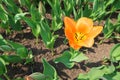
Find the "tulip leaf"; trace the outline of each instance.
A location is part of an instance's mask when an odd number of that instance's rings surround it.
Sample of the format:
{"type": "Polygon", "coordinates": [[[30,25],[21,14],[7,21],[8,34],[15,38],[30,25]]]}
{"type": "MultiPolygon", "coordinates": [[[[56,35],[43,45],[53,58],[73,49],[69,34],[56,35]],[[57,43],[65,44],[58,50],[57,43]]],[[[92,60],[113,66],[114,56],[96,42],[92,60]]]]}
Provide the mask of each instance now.
{"type": "Polygon", "coordinates": [[[37,72],[33,73],[27,77],[34,80],[53,80],[49,78],[51,77],[48,77],[41,73],[37,72]]]}
{"type": "Polygon", "coordinates": [[[89,76],[86,74],[79,74],[79,77],[78,75],[77,80],[89,80],[89,76]]]}
{"type": "Polygon", "coordinates": [[[74,66],[74,62],[70,61],[72,55],[71,54],[69,51],[65,51],[62,55],[54,60],[55,63],[59,63],[59,62],[63,63],[66,67],[71,68],[74,66]]]}
{"type": "Polygon", "coordinates": [[[96,68],[92,68],[88,73],[84,74],[79,74],[78,79],[79,80],[99,80],[104,74],[102,70],[96,68]]]}
{"type": "Polygon", "coordinates": [[[5,67],[5,62],[1,57],[0,59],[0,75],[1,75],[7,72],[6,65],[5,67]]]}
{"type": "Polygon", "coordinates": [[[56,80],[57,78],[57,73],[54,67],[51,65],[43,58],[42,61],[44,68],[43,75],[44,73],[44,75],[49,77],[49,80],[56,80]]]}
{"type": "Polygon", "coordinates": [[[6,45],[1,45],[0,48],[1,51],[11,51],[12,49],[10,46],[6,45]]]}
{"type": "Polygon", "coordinates": [[[40,24],[41,24],[40,28],[41,26],[41,31],[40,35],[41,35],[43,41],[47,47],[47,48],[52,49],[53,49],[54,44],[56,39],[58,36],[57,35],[53,35],[50,30],[50,28],[47,22],[43,21],[42,20],[40,24]]]}
{"type": "Polygon", "coordinates": [[[119,10],[120,9],[119,2],[120,4],[120,0],[115,1],[117,0],[115,0],[113,4],[113,11],[119,10]]]}
{"type": "Polygon", "coordinates": [[[7,43],[9,45],[14,49],[15,49],[19,48],[24,47],[24,46],[18,43],[11,41],[8,40],[7,43]]]}
{"type": "Polygon", "coordinates": [[[17,13],[14,17],[15,23],[19,20],[23,18],[21,17],[23,17],[27,14],[29,13],[26,12],[24,13],[17,13]]]}
{"type": "Polygon", "coordinates": [[[20,56],[14,55],[1,55],[0,58],[2,58],[5,62],[9,64],[10,63],[15,63],[22,62],[22,58],[21,60],[20,56]]]}
{"type": "Polygon", "coordinates": [[[120,59],[120,44],[119,43],[117,44],[111,49],[110,54],[110,60],[114,62],[119,61],[120,59]]]}
{"type": "Polygon", "coordinates": [[[106,39],[110,37],[113,33],[114,28],[115,28],[109,19],[108,20],[107,19],[103,30],[104,36],[106,39]]]}
{"type": "Polygon", "coordinates": [[[39,24],[38,24],[33,20],[29,18],[25,17],[22,17],[23,20],[31,27],[33,35],[34,35],[37,39],[40,34],[40,30],[41,32],[40,28],[39,24]]]}
{"type": "Polygon", "coordinates": [[[6,15],[6,12],[3,6],[0,4],[0,12],[1,16],[0,14],[0,19],[5,23],[8,19],[8,15],[6,15]]]}
{"type": "Polygon", "coordinates": [[[89,58],[87,57],[81,52],[81,53],[76,52],[74,53],[73,54],[73,55],[71,59],[70,60],[70,61],[79,62],[84,61],[82,60],[87,60],[89,58]]]}
{"type": "Polygon", "coordinates": [[[20,47],[22,48],[17,48],[16,51],[17,55],[18,55],[22,58],[26,58],[28,55],[28,50],[24,47],[20,47]]]}
{"type": "Polygon", "coordinates": [[[104,75],[104,78],[108,80],[116,80],[120,79],[120,72],[113,72],[113,73],[106,75],[104,75]]]}
{"type": "Polygon", "coordinates": [[[120,79],[120,72],[116,72],[115,76],[111,79],[114,80],[120,79]]]}

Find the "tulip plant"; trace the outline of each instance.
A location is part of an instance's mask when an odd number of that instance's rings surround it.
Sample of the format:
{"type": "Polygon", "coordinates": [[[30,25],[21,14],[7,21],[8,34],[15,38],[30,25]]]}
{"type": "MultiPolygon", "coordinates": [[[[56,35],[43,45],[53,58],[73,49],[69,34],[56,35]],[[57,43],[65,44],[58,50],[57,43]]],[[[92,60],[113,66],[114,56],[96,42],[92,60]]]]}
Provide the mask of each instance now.
{"type": "Polygon", "coordinates": [[[91,19],[84,17],[81,18],[76,22],[72,19],[68,17],[66,17],[64,18],[65,28],[65,35],[69,41],[69,45],[73,48],[73,51],[66,51],[61,55],[63,56],[59,57],[56,59],[55,60],[56,64],[58,62],[62,62],[64,64],[69,68],[73,67],[75,61],[76,62],[80,62],[84,60],[88,59],[83,53],[75,52],[78,51],[81,47],[92,47],[92,46],[94,43],[94,38],[102,31],[103,27],[101,26],[93,26],[93,22],[92,19],[91,19]],[[74,51],[75,49],[76,51],[74,51]]]}
{"type": "Polygon", "coordinates": [[[120,69],[120,65],[119,60],[120,62],[120,55],[119,57],[120,53],[119,51],[120,49],[120,44],[116,44],[111,50],[110,53],[110,59],[104,60],[104,63],[107,63],[99,67],[95,67],[91,69],[88,73],[84,74],[79,74],[78,78],[76,79],[79,80],[100,80],[98,79],[107,80],[119,80],[120,76],[120,72],[117,70],[120,69]],[[118,63],[118,65],[114,65],[117,63],[118,63]],[[111,63],[109,63],[110,60],[111,63]]]}
{"type": "Polygon", "coordinates": [[[33,58],[32,51],[28,51],[27,48],[26,48],[22,45],[18,43],[12,42],[14,41],[5,40],[2,36],[1,34],[0,37],[0,51],[4,52],[2,53],[4,54],[0,55],[0,75],[4,75],[5,76],[7,80],[10,80],[8,76],[6,75],[7,71],[6,65],[9,65],[11,63],[21,63],[25,62],[23,63],[25,64],[29,63],[33,61],[33,58]],[[26,61],[24,62],[24,59],[26,61]]]}
{"type": "MultiPolygon", "coordinates": [[[[65,67],[69,68],[73,68],[76,63],[79,63],[83,61],[89,60],[89,58],[84,53],[82,49],[90,48],[94,45],[95,39],[100,33],[103,37],[100,43],[104,42],[105,39],[120,39],[120,8],[119,3],[120,5],[120,0],[0,0],[0,30],[3,29],[5,30],[5,35],[9,36],[7,35],[11,34],[11,36],[13,32],[19,32],[20,34],[24,34],[23,28],[24,30],[25,28],[30,27],[32,33],[36,39],[36,45],[38,45],[40,40],[45,44],[46,48],[56,55],[55,52],[56,47],[54,47],[57,43],[56,39],[60,37],[59,30],[63,30],[64,40],[66,40],[66,46],[68,42],[69,47],[68,49],[64,51],[58,56],[52,60],[55,64],[54,66],[52,65],[44,58],[40,59],[42,60],[43,68],[44,68],[43,72],[33,72],[30,74],[26,75],[26,77],[22,78],[10,79],[8,74],[6,73],[9,71],[7,66],[10,64],[19,63],[23,65],[28,63],[34,65],[34,61],[33,59],[34,55],[32,54],[32,50],[28,50],[25,46],[13,41],[9,40],[8,41],[0,31],[0,80],[4,80],[1,77],[1,76],[5,78],[5,80],[56,80],[60,80],[57,71],[56,67],[57,63],[61,63],[65,65],[65,67]],[[117,20],[113,22],[112,18],[116,19],[117,20]],[[98,24],[94,24],[94,22],[98,22],[98,24]],[[101,25],[101,22],[103,22],[103,25],[101,25]]],[[[107,64],[101,64],[101,66],[91,68],[89,72],[84,74],[80,73],[76,80],[119,80],[120,78],[120,71],[119,73],[120,65],[120,45],[118,42],[110,51],[110,58],[103,59],[102,61],[106,63],[107,64]]],[[[87,66],[87,63],[84,65],[87,66]]],[[[54,57],[54,55],[51,56],[54,57]]]]}

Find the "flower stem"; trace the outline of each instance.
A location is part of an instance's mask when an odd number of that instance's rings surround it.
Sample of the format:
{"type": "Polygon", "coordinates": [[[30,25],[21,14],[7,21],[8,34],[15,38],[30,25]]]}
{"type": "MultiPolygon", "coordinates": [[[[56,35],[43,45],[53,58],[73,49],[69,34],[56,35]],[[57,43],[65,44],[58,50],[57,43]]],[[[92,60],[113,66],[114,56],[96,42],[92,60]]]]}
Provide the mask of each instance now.
{"type": "Polygon", "coordinates": [[[53,57],[54,53],[54,49],[51,49],[52,55],[53,57]]]}
{"type": "Polygon", "coordinates": [[[36,45],[38,45],[38,36],[36,39],[36,43],[35,41],[36,45]]]}
{"type": "Polygon", "coordinates": [[[8,74],[3,74],[6,79],[9,80],[11,79],[6,75],[8,74]]]}

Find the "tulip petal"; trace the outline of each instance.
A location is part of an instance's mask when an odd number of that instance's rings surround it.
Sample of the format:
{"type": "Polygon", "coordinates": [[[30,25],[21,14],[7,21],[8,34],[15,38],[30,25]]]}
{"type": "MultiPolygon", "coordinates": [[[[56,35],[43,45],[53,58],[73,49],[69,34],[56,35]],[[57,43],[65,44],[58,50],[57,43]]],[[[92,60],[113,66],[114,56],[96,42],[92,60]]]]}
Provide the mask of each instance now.
{"type": "Polygon", "coordinates": [[[69,17],[65,17],[64,19],[65,27],[65,37],[66,35],[67,39],[72,40],[74,40],[74,33],[76,32],[75,25],[76,27],[76,22],[70,18],[69,17]]]}
{"type": "Polygon", "coordinates": [[[92,19],[87,18],[83,17],[84,18],[80,18],[77,22],[76,27],[77,32],[80,32],[86,34],[90,32],[90,31],[93,27],[93,23],[92,19]]]}
{"type": "Polygon", "coordinates": [[[69,44],[73,49],[78,50],[83,46],[80,46],[76,43],[72,41],[69,41],[69,44]]]}
{"type": "Polygon", "coordinates": [[[100,33],[103,29],[103,27],[101,26],[97,26],[93,27],[89,34],[87,36],[90,38],[95,38],[99,33],[100,35],[100,33]]]}
{"type": "Polygon", "coordinates": [[[94,43],[94,39],[93,38],[89,39],[91,38],[87,39],[84,41],[84,42],[83,46],[86,47],[92,47],[92,46],[94,43]]]}

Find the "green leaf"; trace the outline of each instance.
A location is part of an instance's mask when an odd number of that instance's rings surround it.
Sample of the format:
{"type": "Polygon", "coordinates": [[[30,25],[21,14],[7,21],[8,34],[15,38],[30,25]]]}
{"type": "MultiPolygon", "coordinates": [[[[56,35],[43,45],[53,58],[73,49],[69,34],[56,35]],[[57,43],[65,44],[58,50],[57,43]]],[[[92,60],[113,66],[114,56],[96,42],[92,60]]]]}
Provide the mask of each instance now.
{"type": "Polygon", "coordinates": [[[110,66],[105,66],[100,70],[102,70],[104,74],[109,74],[114,73],[115,69],[115,67],[112,63],[110,66]]]}
{"type": "Polygon", "coordinates": [[[33,5],[31,5],[30,9],[31,19],[34,21],[39,22],[41,19],[40,13],[39,12],[35,6],[33,5]]]}
{"type": "Polygon", "coordinates": [[[41,23],[40,29],[41,27],[41,33],[40,34],[42,38],[43,41],[47,47],[47,48],[52,49],[53,49],[54,43],[56,39],[58,36],[56,35],[52,35],[51,30],[50,32],[50,28],[47,22],[45,21],[41,21],[40,25],[41,23]]]}
{"type": "Polygon", "coordinates": [[[13,0],[4,0],[2,1],[6,4],[7,10],[11,13],[15,13],[13,14],[19,13],[20,9],[19,7],[18,9],[18,7],[13,0]]]}
{"type": "Polygon", "coordinates": [[[43,74],[46,76],[50,77],[50,79],[48,80],[56,80],[57,78],[57,73],[54,67],[51,65],[43,58],[42,61],[44,68],[43,74]]]}
{"type": "Polygon", "coordinates": [[[22,17],[23,20],[33,29],[35,26],[36,28],[36,23],[31,19],[26,17],[22,17]]]}
{"type": "Polygon", "coordinates": [[[24,61],[19,57],[21,56],[13,55],[1,55],[0,58],[2,58],[5,62],[9,64],[10,63],[18,63],[24,61]]]}
{"type": "Polygon", "coordinates": [[[20,5],[25,6],[29,9],[30,9],[31,3],[31,1],[29,0],[19,0],[20,5]]]}
{"type": "Polygon", "coordinates": [[[116,80],[120,79],[120,72],[116,72],[116,74],[112,79],[112,80],[116,80]]]}
{"type": "Polygon", "coordinates": [[[14,49],[15,49],[19,48],[24,47],[24,46],[18,43],[11,41],[8,40],[7,43],[9,45],[14,49]]]}
{"type": "Polygon", "coordinates": [[[120,9],[119,2],[120,4],[120,0],[115,0],[112,7],[113,9],[113,11],[119,10],[120,9]]]}
{"type": "Polygon", "coordinates": [[[0,59],[0,75],[1,75],[7,72],[6,65],[5,67],[5,62],[1,57],[0,59]]]}
{"type": "Polygon", "coordinates": [[[1,77],[0,80],[3,80],[1,77]]]}
{"type": "Polygon", "coordinates": [[[86,74],[79,74],[79,77],[78,75],[77,80],[90,80],[88,78],[90,77],[86,74]]]}
{"type": "Polygon", "coordinates": [[[2,45],[6,45],[7,43],[7,41],[3,38],[1,34],[0,35],[0,47],[2,45]]]}
{"type": "Polygon", "coordinates": [[[46,11],[45,7],[41,1],[40,0],[38,10],[41,15],[41,18],[44,18],[46,11]]]}
{"type": "Polygon", "coordinates": [[[10,27],[14,30],[21,31],[22,30],[22,26],[20,22],[21,21],[17,21],[15,24],[14,15],[10,14],[9,16],[8,14],[9,20],[8,20],[10,27]]]}
{"type": "Polygon", "coordinates": [[[104,27],[103,31],[104,35],[105,38],[109,38],[112,34],[115,27],[113,25],[110,20],[111,19],[107,19],[107,20],[104,27]]]}
{"type": "Polygon", "coordinates": [[[47,41],[47,46],[49,49],[53,49],[55,41],[58,36],[59,35],[53,35],[51,40],[48,42],[47,41]]]}
{"type": "Polygon", "coordinates": [[[0,48],[1,51],[11,51],[12,49],[10,46],[6,45],[1,45],[0,48]]]}
{"type": "Polygon", "coordinates": [[[32,74],[28,76],[32,79],[35,80],[53,80],[49,78],[51,77],[48,77],[45,75],[41,73],[37,72],[34,73],[32,73],[32,74]]]}
{"type": "Polygon", "coordinates": [[[6,23],[8,19],[7,13],[6,12],[3,6],[0,4],[0,18],[4,24],[5,23],[6,23]]]}
{"type": "Polygon", "coordinates": [[[117,19],[118,23],[120,20],[120,14],[119,12],[117,19]]]}
{"type": "Polygon", "coordinates": [[[108,7],[108,6],[113,4],[115,0],[106,0],[106,5],[104,6],[108,7]]]}
{"type": "Polygon", "coordinates": [[[20,47],[22,48],[18,48],[17,47],[16,52],[20,57],[24,59],[25,58],[28,56],[28,50],[24,47],[20,47]]]}
{"type": "Polygon", "coordinates": [[[21,17],[23,17],[27,14],[29,13],[26,12],[24,13],[17,13],[14,17],[15,23],[19,20],[23,18],[21,17]]]}
{"type": "Polygon", "coordinates": [[[91,72],[88,72],[89,78],[90,80],[94,80],[98,79],[104,75],[103,71],[95,68],[93,68],[89,71],[91,72]]]}
{"type": "Polygon", "coordinates": [[[66,67],[71,68],[74,66],[74,62],[70,61],[72,55],[69,51],[65,51],[62,55],[54,60],[55,63],[59,63],[59,62],[63,63],[66,67]]]}
{"type": "Polygon", "coordinates": [[[110,80],[116,80],[120,79],[120,72],[116,72],[116,71],[110,74],[108,74],[106,75],[105,73],[104,77],[105,79],[110,80]]]}
{"type": "Polygon", "coordinates": [[[31,27],[33,35],[34,35],[37,39],[40,34],[41,28],[40,30],[40,25],[31,19],[26,17],[22,17],[25,22],[31,27]]]}
{"type": "Polygon", "coordinates": [[[81,51],[81,53],[75,52],[77,53],[73,53],[72,58],[69,60],[75,62],[80,62],[86,60],[88,60],[88,56],[87,58],[81,51]]]}
{"type": "Polygon", "coordinates": [[[33,54],[31,50],[30,50],[26,59],[25,65],[26,64],[32,62],[33,62],[33,54]]]}
{"type": "Polygon", "coordinates": [[[119,61],[120,59],[120,44],[119,43],[117,44],[111,49],[110,54],[110,60],[114,62],[119,61]]]}
{"type": "Polygon", "coordinates": [[[18,77],[14,79],[11,80],[26,80],[24,78],[18,77]]]}

